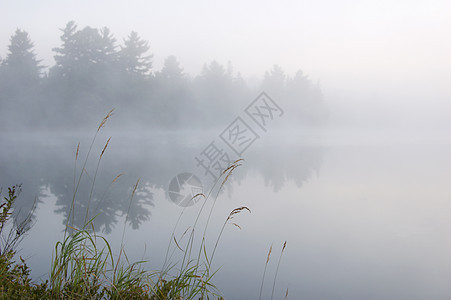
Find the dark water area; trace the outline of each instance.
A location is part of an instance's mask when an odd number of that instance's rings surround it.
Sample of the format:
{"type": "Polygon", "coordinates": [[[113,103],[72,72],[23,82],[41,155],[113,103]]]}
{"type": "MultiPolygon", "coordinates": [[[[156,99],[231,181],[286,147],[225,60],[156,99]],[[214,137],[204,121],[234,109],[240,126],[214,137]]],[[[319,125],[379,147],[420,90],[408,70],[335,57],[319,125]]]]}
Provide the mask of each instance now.
{"type": "MultiPolygon", "coordinates": [[[[130,260],[145,259],[148,270],[159,270],[162,266],[171,233],[178,218],[184,212],[175,234],[179,238],[193,222],[202,202],[184,208],[174,203],[169,194],[171,180],[179,174],[191,173],[201,182],[204,192],[208,192],[216,180],[198,161],[206,153],[212,153],[211,142],[221,154],[227,152],[231,161],[244,157],[242,165],[235,170],[218,196],[206,235],[207,250],[211,252],[224,220],[233,209],[242,206],[249,207],[252,213],[241,214],[234,220],[241,228],[226,226],[218,247],[213,268],[221,268],[213,280],[227,299],[254,299],[258,297],[268,249],[273,244],[273,255],[269,263],[263,290],[265,298],[270,297],[278,259],[283,243],[288,243],[280,265],[275,292],[275,299],[284,299],[287,287],[290,299],[445,299],[451,292],[448,282],[451,278],[451,233],[449,180],[451,176],[451,139],[438,131],[424,135],[402,132],[307,130],[290,131],[272,130],[263,134],[240,156],[230,150],[215,130],[200,132],[181,131],[125,132],[112,131],[106,127],[100,131],[94,143],[76,194],[73,224],[79,228],[86,219],[96,216],[95,229],[107,237],[118,254],[125,229],[125,249],[130,260]],[[96,170],[100,154],[110,136],[110,141],[96,170]],[[137,191],[131,200],[133,186],[139,178],[137,191]]],[[[47,279],[55,243],[62,238],[78,179],[94,133],[37,133],[2,134],[0,181],[3,188],[22,182],[22,190],[14,216],[18,222],[30,211],[35,200],[34,225],[19,247],[19,254],[27,260],[36,281],[47,279]],[[78,141],[80,145],[77,160],[76,156],[78,141]]],[[[173,258],[175,262],[180,258],[175,250],[173,258]]],[[[211,206],[214,197],[206,203],[211,206]]]]}

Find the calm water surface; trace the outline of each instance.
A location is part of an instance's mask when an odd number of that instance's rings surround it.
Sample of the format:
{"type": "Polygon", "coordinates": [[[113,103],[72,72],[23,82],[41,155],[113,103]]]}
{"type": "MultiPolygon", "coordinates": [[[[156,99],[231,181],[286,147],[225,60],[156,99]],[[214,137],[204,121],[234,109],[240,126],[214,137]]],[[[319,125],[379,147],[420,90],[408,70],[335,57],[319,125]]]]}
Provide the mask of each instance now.
{"type": "MultiPolygon", "coordinates": [[[[243,154],[244,162],[234,173],[217,200],[207,232],[207,247],[211,251],[224,221],[232,209],[246,205],[253,212],[239,214],[234,220],[242,229],[231,225],[226,226],[213,262],[214,268],[221,268],[214,280],[227,299],[257,299],[269,246],[273,244],[273,254],[268,265],[263,293],[265,299],[269,298],[282,244],[287,240],[287,247],[281,262],[274,297],[283,300],[287,289],[290,299],[449,299],[451,295],[451,203],[450,189],[451,169],[451,140],[448,135],[436,133],[351,132],[324,130],[320,132],[301,131],[286,133],[279,131],[270,132],[257,141],[243,154]]],[[[125,231],[125,248],[130,260],[147,259],[146,267],[152,270],[161,268],[174,225],[183,211],[176,235],[182,244],[187,240],[181,235],[193,222],[202,202],[184,209],[170,201],[167,191],[169,182],[177,174],[188,172],[196,174],[207,192],[214,182],[194,160],[213,141],[226,152],[226,146],[218,141],[217,132],[195,133],[140,132],[126,133],[110,132],[105,128],[96,139],[77,193],[74,223],[79,227],[83,222],[94,179],[89,215],[99,214],[95,226],[107,236],[118,254],[126,216],[128,221],[125,231]],[[98,158],[109,135],[113,136],[95,174],[98,158]],[[130,201],[132,186],[140,178],[136,196],[130,201]],[[114,183],[113,178],[122,173],[114,183]]],[[[18,201],[17,220],[30,209],[36,198],[35,224],[20,246],[20,255],[27,257],[34,278],[43,280],[47,277],[55,242],[62,238],[74,189],[92,138],[83,133],[2,134],[0,181],[4,188],[16,183],[22,183],[23,191],[18,201]],[[80,149],[77,163],[74,154],[80,140],[80,149]]],[[[211,197],[206,206],[208,212],[215,197],[211,197]]],[[[203,230],[207,214],[204,215],[199,231],[203,230]]],[[[181,254],[175,251],[172,260],[177,261],[181,254]]]]}

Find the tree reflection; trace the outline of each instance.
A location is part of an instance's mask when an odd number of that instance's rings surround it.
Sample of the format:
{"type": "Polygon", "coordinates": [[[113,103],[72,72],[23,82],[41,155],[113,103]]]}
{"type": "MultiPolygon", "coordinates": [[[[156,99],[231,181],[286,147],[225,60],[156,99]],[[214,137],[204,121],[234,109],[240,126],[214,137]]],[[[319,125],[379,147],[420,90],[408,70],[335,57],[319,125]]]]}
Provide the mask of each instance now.
{"type": "MultiPolygon", "coordinates": [[[[201,150],[205,139],[197,137],[195,145],[186,141],[190,136],[167,136],[166,143],[156,136],[151,139],[137,139],[135,151],[130,150],[131,140],[137,137],[125,138],[106,151],[93,187],[95,164],[89,161],[84,171],[75,198],[74,193],[77,178],[74,174],[74,163],[67,159],[73,151],[66,141],[60,141],[60,145],[49,145],[47,140],[24,141],[24,145],[16,145],[1,154],[13,158],[2,166],[1,181],[7,184],[21,182],[24,188],[21,199],[17,202],[18,207],[16,217],[18,221],[31,210],[35,201],[39,211],[49,193],[56,198],[54,211],[63,217],[63,226],[70,224],[78,228],[83,227],[87,220],[95,217],[94,225],[96,230],[111,233],[119,221],[126,217],[132,228],[136,229],[151,218],[151,210],[156,201],[167,201],[167,199],[155,199],[154,193],[155,189],[166,189],[171,178],[184,170],[191,170],[195,167],[194,158],[201,150]],[[142,180],[132,198],[133,187],[137,178],[132,176],[139,176],[142,180]],[[69,215],[70,209],[74,200],[73,215],[69,215]]],[[[276,192],[281,190],[286,182],[294,181],[299,188],[320,170],[322,158],[322,148],[307,142],[287,141],[283,139],[273,140],[269,138],[246,153],[244,166],[231,177],[230,184],[243,182],[247,176],[259,174],[263,177],[266,186],[271,186],[276,192]]],[[[81,166],[75,165],[76,171],[80,172],[81,166]]]]}

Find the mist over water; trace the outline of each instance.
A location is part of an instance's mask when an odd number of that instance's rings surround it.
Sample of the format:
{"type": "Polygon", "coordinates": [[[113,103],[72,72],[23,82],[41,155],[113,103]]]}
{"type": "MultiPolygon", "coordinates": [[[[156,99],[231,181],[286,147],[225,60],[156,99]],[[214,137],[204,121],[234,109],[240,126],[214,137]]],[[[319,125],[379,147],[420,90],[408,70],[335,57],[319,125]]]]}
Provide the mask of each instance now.
{"type": "MultiPolygon", "coordinates": [[[[68,221],[79,227],[95,215],[95,229],[107,236],[116,250],[120,248],[124,229],[125,247],[130,261],[145,259],[148,270],[161,269],[174,225],[182,214],[175,236],[183,243],[183,233],[194,221],[203,201],[184,209],[171,198],[171,182],[181,174],[193,174],[201,183],[204,193],[217,188],[221,171],[237,159],[244,159],[219,193],[207,232],[207,251],[211,253],[222,224],[233,209],[246,205],[252,212],[238,215],[234,220],[240,228],[227,224],[220,241],[212,268],[220,268],[213,281],[227,299],[257,299],[269,248],[273,244],[273,255],[268,265],[263,291],[264,299],[269,299],[282,245],[287,240],[276,283],[274,299],[284,299],[287,290],[290,299],[448,299],[451,294],[451,233],[449,180],[451,176],[451,90],[446,78],[451,78],[450,44],[441,34],[451,27],[446,13],[451,9],[446,1],[421,2],[340,1],[270,3],[202,5],[196,1],[189,6],[160,3],[155,9],[140,1],[130,6],[117,2],[100,15],[100,3],[93,4],[89,12],[68,4],[54,4],[55,18],[45,18],[46,1],[32,13],[17,4],[0,4],[0,10],[10,12],[0,33],[0,187],[23,184],[13,221],[20,222],[35,204],[34,225],[19,247],[19,255],[26,257],[35,281],[47,279],[51,254],[68,221]],[[80,172],[84,172],[76,196],[73,220],[69,213],[80,172]],[[114,107],[114,113],[100,129],[102,118],[114,107]],[[84,170],[83,166],[93,138],[98,131],[84,170]],[[139,178],[138,188],[132,199],[133,186],[139,178]]],[[[206,203],[210,209],[214,197],[206,203]]],[[[181,259],[176,251],[173,260],[181,259]]]]}

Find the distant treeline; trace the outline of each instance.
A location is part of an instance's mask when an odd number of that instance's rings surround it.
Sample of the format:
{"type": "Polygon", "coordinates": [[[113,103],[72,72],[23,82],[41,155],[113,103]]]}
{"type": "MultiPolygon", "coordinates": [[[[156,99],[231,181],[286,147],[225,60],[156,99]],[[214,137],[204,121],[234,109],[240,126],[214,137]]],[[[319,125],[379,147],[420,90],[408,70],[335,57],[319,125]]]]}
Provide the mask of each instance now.
{"type": "Polygon", "coordinates": [[[325,109],[320,88],[300,71],[288,77],[278,65],[266,72],[260,87],[255,90],[250,88],[240,74],[233,71],[231,64],[223,66],[214,61],[205,65],[199,75],[192,77],[185,73],[174,55],[167,57],[161,70],[153,69],[149,44],[135,32],[131,32],[120,45],[108,28],[95,29],[89,26],[79,30],[72,20],[62,30],[60,47],[53,48],[55,65],[44,67],[34,52],[32,42],[27,32],[19,29],[11,36],[6,56],[0,59],[0,129],[47,129],[51,128],[76,129],[87,127],[93,128],[110,108],[115,108],[117,114],[115,123],[125,127],[170,129],[183,128],[205,128],[206,124],[212,127],[224,127],[252,101],[260,91],[265,91],[289,113],[286,117],[290,125],[317,126],[325,121],[325,109]]]}

